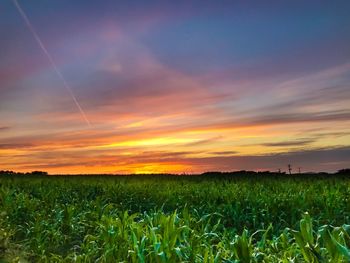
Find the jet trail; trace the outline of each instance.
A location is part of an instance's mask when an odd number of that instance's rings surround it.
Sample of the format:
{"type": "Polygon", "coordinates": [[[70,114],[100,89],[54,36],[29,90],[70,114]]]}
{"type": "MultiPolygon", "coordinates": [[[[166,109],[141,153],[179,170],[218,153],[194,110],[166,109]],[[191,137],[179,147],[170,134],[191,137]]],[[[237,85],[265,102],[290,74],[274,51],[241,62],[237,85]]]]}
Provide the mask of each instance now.
{"type": "Polygon", "coordinates": [[[17,0],[13,0],[13,2],[17,9],[19,13],[25,22],[28,28],[32,34],[38,44],[49,61],[54,70],[62,82],[64,87],[66,88],[78,109],[88,126],[91,127],[91,124],[86,115],[75,96],[72,90],[66,81],[63,75],[57,66],[55,62],[38,35],[35,30],[28,18],[26,14],[19,4],[17,0]]]}

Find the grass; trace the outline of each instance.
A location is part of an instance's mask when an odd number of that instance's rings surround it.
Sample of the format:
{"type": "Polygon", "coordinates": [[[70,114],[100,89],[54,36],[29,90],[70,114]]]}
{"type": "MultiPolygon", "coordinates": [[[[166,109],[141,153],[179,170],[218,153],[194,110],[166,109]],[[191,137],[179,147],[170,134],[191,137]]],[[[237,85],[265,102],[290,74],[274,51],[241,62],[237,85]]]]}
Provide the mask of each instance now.
{"type": "Polygon", "coordinates": [[[348,176],[306,176],[293,177],[245,175],[202,176],[190,176],[84,177],[36,177],[4,176],[0,177],[0,256],[4,262],[20,261],[27,262],[243,262],[350,262],[350,181],[348,176]]]}

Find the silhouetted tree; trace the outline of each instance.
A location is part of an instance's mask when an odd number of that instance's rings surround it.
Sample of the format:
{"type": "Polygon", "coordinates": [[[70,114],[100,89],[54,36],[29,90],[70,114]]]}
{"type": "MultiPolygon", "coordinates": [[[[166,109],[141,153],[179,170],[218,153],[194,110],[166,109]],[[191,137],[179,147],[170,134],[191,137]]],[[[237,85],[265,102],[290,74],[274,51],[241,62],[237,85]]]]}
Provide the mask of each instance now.
{"type": "Polygon", "coordinates": [[[338,170],[337,174],[346,174],[350,175],[350,168],[348,168],[344,169],[338,170]]]}
{"type": "Polygon", "coordinates": [[[48,173],[43,171],[33,171],[29,174],[33,175],[42,176],[48,175],[48,173]]]}

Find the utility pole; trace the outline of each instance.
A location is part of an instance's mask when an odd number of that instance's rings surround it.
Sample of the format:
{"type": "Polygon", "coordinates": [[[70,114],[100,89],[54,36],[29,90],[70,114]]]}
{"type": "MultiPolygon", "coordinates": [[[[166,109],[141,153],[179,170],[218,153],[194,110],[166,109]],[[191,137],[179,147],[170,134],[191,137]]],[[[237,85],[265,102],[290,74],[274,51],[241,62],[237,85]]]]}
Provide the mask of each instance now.
{"type": "Polygon", "coordinates": [[[298,171],[300,175],[301,173],[301,167],[298,167],[298,171]]]}
{"type": "Polygon", "coordinates": [[[288,163],[288,169],[290,176],[291,174],[292,168],[290,163],[289,165],[288,163]]]}

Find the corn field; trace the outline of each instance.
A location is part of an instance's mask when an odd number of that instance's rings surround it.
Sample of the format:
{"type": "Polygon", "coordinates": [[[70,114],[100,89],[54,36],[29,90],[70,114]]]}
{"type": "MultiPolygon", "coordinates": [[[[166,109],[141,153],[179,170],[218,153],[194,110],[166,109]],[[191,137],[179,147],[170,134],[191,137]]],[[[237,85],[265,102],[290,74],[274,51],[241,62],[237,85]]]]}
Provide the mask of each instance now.
{"type": "Polygon", "coordinates": [[[202,176],[181,176],[91,177],[61,177],[57,176],[29,177],[1,176],[0,181],[0,262],[264,262],[350,262],[350,180],[346,178],[312,178],[241,177],[209,178],[202,176]]]}

